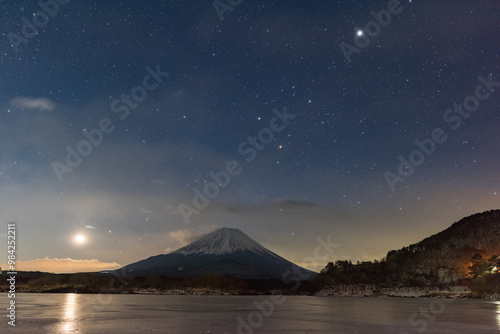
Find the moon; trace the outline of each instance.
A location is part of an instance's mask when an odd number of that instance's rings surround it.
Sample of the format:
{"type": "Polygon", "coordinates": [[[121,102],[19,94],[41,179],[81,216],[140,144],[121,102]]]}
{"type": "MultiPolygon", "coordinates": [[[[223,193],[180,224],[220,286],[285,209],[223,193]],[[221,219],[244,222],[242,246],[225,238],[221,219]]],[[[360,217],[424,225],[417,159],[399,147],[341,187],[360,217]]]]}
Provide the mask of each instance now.
{"type": "Polygon", "coordinates": [[[80,234],[74,237],[74,241],[75,243],[80,245],[86,242],[86,237],[84,235],[80,234]]]}

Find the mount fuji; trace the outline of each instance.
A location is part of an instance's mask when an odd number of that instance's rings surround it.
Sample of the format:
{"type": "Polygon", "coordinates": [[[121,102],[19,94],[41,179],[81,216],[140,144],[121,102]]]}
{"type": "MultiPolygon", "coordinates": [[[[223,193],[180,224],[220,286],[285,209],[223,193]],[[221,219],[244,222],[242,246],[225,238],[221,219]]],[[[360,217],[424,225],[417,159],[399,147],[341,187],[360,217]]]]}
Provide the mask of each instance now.
{"type": "Polygon", "coordinates": [[[197,276],[208,272],[223,276],[230,276],[251,279],[281,279],[288,273],[300,273],[300,277],[310,281],[317,273],[298,266],[267,249],[237,229],[229,228],[222,228],[211,233],[188,245],[167,254],[157,255],[125,266],[117,271],[128,276],[144,276],[156,274],[162,274],[183,277],[197,276]]]}

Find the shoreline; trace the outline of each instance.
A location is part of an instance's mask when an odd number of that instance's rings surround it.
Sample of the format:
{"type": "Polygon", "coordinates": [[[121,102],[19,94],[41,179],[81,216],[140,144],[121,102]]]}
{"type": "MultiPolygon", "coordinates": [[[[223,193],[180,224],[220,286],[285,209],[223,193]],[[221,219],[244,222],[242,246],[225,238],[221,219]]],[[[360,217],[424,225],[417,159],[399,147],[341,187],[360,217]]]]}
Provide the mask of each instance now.
{"type": "MultiPolygon", "coordinates": [[[[346,284],[339,284],[322,288],[314,293],[296,293],[289,291],[274,290],[285,296],[303,296],[345,298],[430,298],[457,299],[467,299],[500,300],[500,295],[488,295],[482,296],[474,295],[467,286],[453,286],[443,289],[435,287],[403,287],[385,288],[367,284],[352,285],[346,284]]],[[[87,287],[61,287],[55,288],[29,290],[19,290],[15,292],[18,294],[29,294],[33,293],[48,294],[65,294],[69,293],[82,294],[111,294],[134,295],[194,295],[203,296],[262,296],[271,295],[272,291],[257,291],[253,290],[245,291],[233,291],[220,289],[198,288],[173,289],[165,290],[150,288],[144,289],[136,288],[128,290],[112,289],[100,291],[96,291],[92,290],[87,287]]],[[[8,290],[1,289],[0,293],[8,293],[8,290]]]]}

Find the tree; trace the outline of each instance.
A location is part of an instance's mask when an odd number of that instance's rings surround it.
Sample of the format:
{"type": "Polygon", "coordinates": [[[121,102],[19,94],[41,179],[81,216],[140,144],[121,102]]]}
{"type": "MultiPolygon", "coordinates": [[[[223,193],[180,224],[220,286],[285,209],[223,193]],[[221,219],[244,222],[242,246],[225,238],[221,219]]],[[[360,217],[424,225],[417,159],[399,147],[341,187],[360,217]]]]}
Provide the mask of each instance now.
{"type": "Polygon", "coordinates": [[[469,275],[472,276],[473,279],[477,279],[483,276],[490,268],[489,261],[483,259],[482,255],[478,253],[476,253],[471,259],[472,264],[469,268],[468,266],[469,271],[469,275]]]}
{"type": "Polygon", "coordinates": [[[488,271],[492,273],[494,272],[498,272],[499,262],[499,256],[495,254],[494,255],[490,255],[492,256],[488,259],[488,271]]]}
{"type": "Polygon", "coordinates": [[[333,262],[328,262],[328,263],[321,271],[322,274],[329,273],[333,272],[334,268],[334,266],[333,262]]]}

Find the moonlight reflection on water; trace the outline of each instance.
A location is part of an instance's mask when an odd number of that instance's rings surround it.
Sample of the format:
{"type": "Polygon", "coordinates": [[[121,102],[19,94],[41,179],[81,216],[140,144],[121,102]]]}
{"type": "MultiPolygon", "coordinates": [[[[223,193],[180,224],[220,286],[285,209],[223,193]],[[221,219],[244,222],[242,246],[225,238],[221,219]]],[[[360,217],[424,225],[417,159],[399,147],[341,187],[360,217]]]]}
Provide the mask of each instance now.
{"type": "Polygon", "coordinates": [[[64,301],[63,308],[63,316],[61,325],[60,329],[60,333],[72,333],[75,329],[76,309],[78,301],[78,295],[74,294],[67,294],[64,301]]]}

